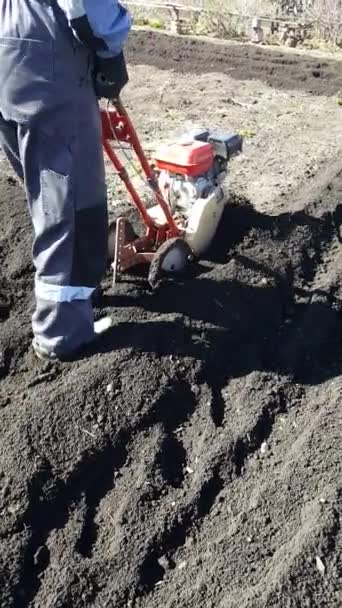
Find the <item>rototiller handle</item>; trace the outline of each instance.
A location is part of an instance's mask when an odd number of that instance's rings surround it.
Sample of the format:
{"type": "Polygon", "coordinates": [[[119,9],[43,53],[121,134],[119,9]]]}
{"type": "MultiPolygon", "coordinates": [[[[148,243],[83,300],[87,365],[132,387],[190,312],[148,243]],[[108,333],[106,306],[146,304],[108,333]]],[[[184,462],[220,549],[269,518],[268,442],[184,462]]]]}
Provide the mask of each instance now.
{"type": "Polygon", "coordinates": [[[155,228],[153,220],[148,213],[144,203],[132,182],[125,167],[113,148],[109,142],[114,141],[129,144],[136,155],[150,187],[153,192],[157,202],[162,209],[165,217],[166,225],[166,229],[171,238],[181,235],[181,231],[173,219],[171,211],[160,190],[156,176],[145,155],[132,122],[125,108],[120,100],[116,100],[112,102],[112,106],[101,110],[103,141],[103,146],[106,153],[113,165],[118,175],[125,185],[134,203],[138,209],[146,227],[151,229],[155,228]]]}

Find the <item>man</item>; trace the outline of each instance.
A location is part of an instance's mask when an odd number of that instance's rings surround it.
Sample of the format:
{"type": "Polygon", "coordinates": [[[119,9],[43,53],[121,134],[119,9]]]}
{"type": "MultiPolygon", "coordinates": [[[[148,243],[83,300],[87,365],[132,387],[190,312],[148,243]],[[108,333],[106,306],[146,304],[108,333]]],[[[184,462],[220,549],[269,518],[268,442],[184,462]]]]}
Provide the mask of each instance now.
{"type": "Polygon", "coordinates": [[[33,348],[38,357],[50,360],[69,357],[94,340],[96,335],[110,326],[111,320],[106,318],[94,324],[91,294],[102,278],[106,264],[108,223],[103,153],[101,143],[101,126],[97,97],[116,98],[128,80],[123,49],[131,24],[127,11],[115,0],[0,0],[0,143],[18,176],[23,179],[34,229],[33,259],[36,271],[35,280],[36,307],[32,321],[34,337],[33,348]]]}

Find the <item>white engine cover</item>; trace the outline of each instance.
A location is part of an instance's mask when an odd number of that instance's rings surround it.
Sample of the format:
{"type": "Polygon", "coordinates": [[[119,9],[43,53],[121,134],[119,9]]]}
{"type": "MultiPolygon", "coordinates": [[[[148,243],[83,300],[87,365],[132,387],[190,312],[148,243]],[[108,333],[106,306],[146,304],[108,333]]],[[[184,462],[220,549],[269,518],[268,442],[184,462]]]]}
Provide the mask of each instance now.
{"type": "Polygon", "coordinates": [[[206,198],[201,198],[196,201],[192,207],[185,233],[185,240],[189,245],[196,256],[201,256],[208,248],[211,242],[214,237],[225,207],[226,201],[224,193],[220,187],[216,187],[214,191],[206,198]]]}
{"type": "MultiPolygon", "coordinates": [[[[180,214],[184,219],[185,234],[184,238],[196,257],[200,257],[208,248],[214,237],[226,203],[226,198],[223,190],[218,184],[221,180],[221,175],[215,177],[210,173],[194,178],[162,171],[159,176],[159,185],[165,199],[168,203],[173,215],[180,214]]],[[[149,214],[156,220],[160,215],[160,210],[156,207],[149,209],[149,214]]]]}

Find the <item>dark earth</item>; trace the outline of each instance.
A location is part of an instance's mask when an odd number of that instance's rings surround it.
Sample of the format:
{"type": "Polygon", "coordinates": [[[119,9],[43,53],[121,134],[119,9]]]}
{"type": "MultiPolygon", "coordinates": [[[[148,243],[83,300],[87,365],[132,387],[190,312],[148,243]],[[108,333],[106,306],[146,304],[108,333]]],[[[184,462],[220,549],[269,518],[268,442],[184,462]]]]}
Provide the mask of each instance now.
{"type": "Polygon", "coordinates": [[[306,56],[302,54],[289,53],[287,49],[273,49],[271,54],[268,47],[256,46],[248,44],[224,44],[206,39],[199,39],[187,37],[174,38],[155,31],[137,31],[132,37],[128,51],[128,55],[132,63],[156,66],[161,69],[174,69],[178,72],[192,75],[196,74],[213,73],[227,74],[239,80],[259,79],[271,86],[279,89],[293,89],[319,95],[338,93],[342,91],[342,77],[340,61],[335,58],[325,57],[306,56]]]}
{"type": "MultiPolygon", "coordinates": [[[[231,177],[234,190],[209,254],[177,280],[165,280],[156,293],[149,291],[144,275],[126,276],[113,291],[109,274],[95,314],[110,313],[118,322],[96,351],[89,348],[78,361],[54,364],[38,362],[32,354],[30,317],[33,304],[30,224],[22,189],[3,167],[0,182],[0,515],[0,608],[340,608],[342,604],[341,525],[342,251],[342,161],[338,159],[308,176],[303,171],[299,186],[289,170],[284,172],[291,187],[279,200],[275,196],[260,199],[243,196],[244,184],[258,178],[253,166],[231,177]]],[[[197,73],[205,60],[216,73],[241,64],[241,81],[257,78],[275,89],[303,89],[311,95],[334,95],[342,83],[337,63],[327,58],[325,67],[315,68],[316,59],[233,44],[224,61],[223,46],[139,32],[133,35],[129,55],[133,73],[139,63],[151,77],[150,97],[153,101],[153,69],[174,70],[173,60],[183,65],[181,70],[197,73]],[[314,73],[314,69],[322,70],[325,85],[314,73]],[[256,61],[264,75],[254,74],[256,61]],[[281,75],[274,75],[281,57],[281,75]]],[[[139,91],[130,101],[132,110],[140,100],[139,91]]],[[[268,164],[261,147],[259,161],[268,164]]],[[[139,109],[151,117],[149,107],[139,109]]],[[[217,101],[206,97],[208,107],[217,101]]]]}

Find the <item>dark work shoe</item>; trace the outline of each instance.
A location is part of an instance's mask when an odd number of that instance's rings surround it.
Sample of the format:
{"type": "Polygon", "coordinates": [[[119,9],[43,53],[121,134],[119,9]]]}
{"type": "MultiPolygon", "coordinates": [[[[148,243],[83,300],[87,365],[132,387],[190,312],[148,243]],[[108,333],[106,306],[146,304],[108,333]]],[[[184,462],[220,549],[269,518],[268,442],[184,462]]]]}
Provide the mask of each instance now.
{"type": "Polygon", "coordinates": [[[50,351],[43,346],[39,344],[38,340],[35,337],[32,342],[32,346],[34,353],[40,360],[45,361],[57,361],[58,359],[57,354],[52,351],[50,351]]]}
{"type": "MultiPolygon", "coordinates": [[[[44,361],[48,361],[52,362],[60,360],[65,360],[71,355],[77,353],[71,353],[68,355],[58,355],[53,351],[48,350],[46,347],[42,346],[35,337],[32,342],[32,347],[35,354],[40,360],[44,361]]],[[[94,336],[92,341],[87,343],[83,345],[85,349],[85,347],[94,342],[100,338],[112,327],[114,323],[112,317],[106,316],[94,322],[94,336]]],[[[76,351],[79,352],[82,350],[82,346],[76,351]]]]}

